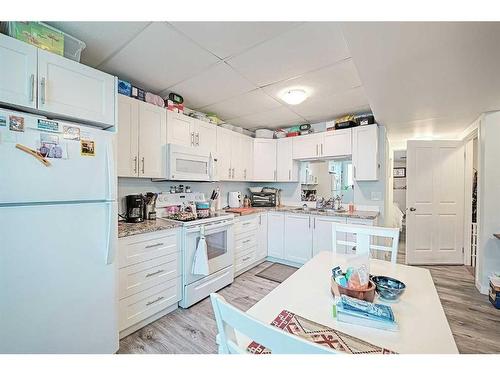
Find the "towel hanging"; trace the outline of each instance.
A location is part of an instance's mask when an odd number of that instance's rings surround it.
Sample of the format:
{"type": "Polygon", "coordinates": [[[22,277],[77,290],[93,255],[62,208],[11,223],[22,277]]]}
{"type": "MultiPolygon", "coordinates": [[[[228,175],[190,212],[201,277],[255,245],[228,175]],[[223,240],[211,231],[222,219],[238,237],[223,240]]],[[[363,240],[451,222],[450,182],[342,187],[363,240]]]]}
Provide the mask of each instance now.
{"type": "Polygon", "coordinates": [[[192,267],[192,274],[197,275],[209,275],[209,268],[207,250],[207,246],[205,236],[205,230],[203,226],[200,229],[200,236],[196,250],[194,256],[192,267]]]}

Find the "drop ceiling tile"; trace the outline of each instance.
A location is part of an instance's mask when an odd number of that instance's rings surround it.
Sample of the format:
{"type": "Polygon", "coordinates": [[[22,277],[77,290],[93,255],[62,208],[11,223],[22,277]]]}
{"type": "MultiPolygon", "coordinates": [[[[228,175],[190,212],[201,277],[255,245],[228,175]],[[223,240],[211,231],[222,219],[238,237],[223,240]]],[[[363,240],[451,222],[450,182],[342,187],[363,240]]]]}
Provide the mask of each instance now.
{"type": "Polygon", "coordinates": [[[186,104],[189,108],[196,109],[211,104],[216,103],[234,96],[256,89],[256,87],[236,72],[229,66],[221,61],[199,74],[171,87],[161,94],[166,94],[169,92],[174,92],[183,96],[186,104]]]}
{"type": "Polygon", "coordinates": [[[129,41],[148,25],[148,22],[49,22],[47,23],[86,43],[86,48],[82,51],[81,62],[92,67],[96,67],[129,41]]]}
{"type": "Polygon", "coordinates": [[[347,114],[351,112],[356,112],[363,108],[364,109],[369,109],[369,104],[363,89],[362,87],[358,87],[339,93],[309,98],[301,104],[293,106],[293,111],[305,118],[310,119],[315,119],[322,118],[326,120],[332,119],[340,115],[347,114]]]}
{"type": "Polygon", "coordinates": [[[259,128],[263,127],[270,128],[274,128],[303,123],[305,120],[289,109],[283,106],[271,110],[237,118],[228,120],[229,123],[249,129],[259,128]]]}
{"type": "Polygon", "coordinates": [[[197,43],[221,58],[225,58],[232,56],[273,37],[301,24],[297,22],[171,22],[172,25],[197,43]]]}
{"type": "Polygon", "coordinates": [[[212,105],[201,108],[202,111],[216,113],[220,118],[225,120],[227,119],[246,116],[256,113],[265,111],[282,106],[279,102],[272,98],[260,89],[257,89],[232,98],[212,105]]]}
{"type": "Polygon", "coordinates": [[[165,22],[155,22],[150,25],[122,49],[102,65],[102,69],[118,76],[136,83],[153,92],[159,92],[198,73],[219,61],[215,56],[198,46],[165,22]]]}
{"type": "Polygon", "coordinates": [[[276,99],[281,101],[281,94],[290,89],[302,89],[306,91],[308,95],[308,99],[344,92],[348,90],[362,85],[352,59],[347,59],[324,68],[305,74],[301,76],[263,87],[264,91],[276,99]]]}
{"type": "Polygon", "coordinates": [[[251,81],[260,86],[266,85],[294,77],[331,64],[349,57],[349,52],[338,23],[328,22],[315,22],[313,23],[306,23],[252,48],[228,60],[229,64],[239,71],[251,81]]]}

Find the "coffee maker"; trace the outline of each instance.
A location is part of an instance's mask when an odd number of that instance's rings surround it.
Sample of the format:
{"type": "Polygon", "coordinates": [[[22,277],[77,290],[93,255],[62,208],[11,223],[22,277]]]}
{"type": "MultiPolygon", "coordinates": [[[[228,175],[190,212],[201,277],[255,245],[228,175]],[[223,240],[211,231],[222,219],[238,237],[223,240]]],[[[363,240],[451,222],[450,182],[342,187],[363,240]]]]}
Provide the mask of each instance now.
{"type": "Polygon", "coordinates": [[[126,221],[132,223],[138,223],[144,221],[144,215],[143,217],[144,209],[144,198],[142,194],[137,194],[133,195],[126,195],[126,221]]]}

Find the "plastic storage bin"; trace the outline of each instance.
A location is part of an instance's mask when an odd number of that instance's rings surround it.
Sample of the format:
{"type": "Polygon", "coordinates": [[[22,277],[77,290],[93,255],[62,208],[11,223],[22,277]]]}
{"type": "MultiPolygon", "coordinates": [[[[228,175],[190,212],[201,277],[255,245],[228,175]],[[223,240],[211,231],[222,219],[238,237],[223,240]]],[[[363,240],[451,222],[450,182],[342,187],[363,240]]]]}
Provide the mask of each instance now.
{"type": "Polygon", "coordinates": [[[10,21],[7,25],[7,31],[8,35],[15,38],[23,41],[50,52],[61,55],[74,61],[80,62],[81,53],[86,46],[84,42],[77,39],[72,36],[61,31],[42,22],[32,22],[10,21]]]}

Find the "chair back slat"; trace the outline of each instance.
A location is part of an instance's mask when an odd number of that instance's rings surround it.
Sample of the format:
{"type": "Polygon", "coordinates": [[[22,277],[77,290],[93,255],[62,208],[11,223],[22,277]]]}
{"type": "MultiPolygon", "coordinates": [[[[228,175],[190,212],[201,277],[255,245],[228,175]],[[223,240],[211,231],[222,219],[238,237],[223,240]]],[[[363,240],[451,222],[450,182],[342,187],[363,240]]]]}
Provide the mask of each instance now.
{"type": "Polygon", "coordinates": [[[275,327],[261,322],[226,302],[223,297],[214,292],[210,295],[215,315],[218,331],[218,337],[219,353],[224,354],[242,354],[247,352],[239,346],[236,339],[236,331],[250,339],[270,349],[273,354],[334,354],[335,351],[326,347],[316,344],[294,335],[288,333],[275,327]]]}
{"type": "Polygon", "coordinates": [[[338,245],[354,247],[357,254],[369,254],[371,250],[388,252],[391,256],[391,262],[396,263],[397,257],[399,238],[399,228],[378,227],[363,225],[332,223],[332,240],[334,252],[338,251],[338,245]],[[338,233],[344,233],[356,235],[356,241],[351,241],[339,240],[338,233]],[[391,245],[389,246],[374,244],[373,241],[375,237],[380,238],[385,238],[391,240],[391,245]]]}

